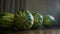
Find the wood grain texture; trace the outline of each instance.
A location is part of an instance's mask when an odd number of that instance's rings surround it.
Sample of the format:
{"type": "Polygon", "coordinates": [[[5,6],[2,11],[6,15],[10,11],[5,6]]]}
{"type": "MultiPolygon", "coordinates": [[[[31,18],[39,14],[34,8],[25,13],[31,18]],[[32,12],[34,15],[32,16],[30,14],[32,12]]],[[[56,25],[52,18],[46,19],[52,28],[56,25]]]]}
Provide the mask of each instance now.
{"type": "Polygon", "coordinates": [[[13,31],[15,32],[9,31],[1,31],[1,33],[0,34],[60,34],[60,29],[46,29],[44,30],[34,30],[22,31],[13,31]]]}
{"type": "Polygon", "coordinates": [[[47,30],[32,30],[20,32],[12,33],[15,34],[60,34],[60,30],[58,29],[59,30],[54,30],[51,29],[47,30]]]}

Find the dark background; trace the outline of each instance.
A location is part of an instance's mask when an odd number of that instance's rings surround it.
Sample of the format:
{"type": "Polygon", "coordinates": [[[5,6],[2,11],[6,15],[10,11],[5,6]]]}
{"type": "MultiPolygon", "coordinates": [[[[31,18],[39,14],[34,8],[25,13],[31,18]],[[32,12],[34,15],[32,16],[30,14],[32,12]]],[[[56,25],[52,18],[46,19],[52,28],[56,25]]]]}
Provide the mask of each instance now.
{"type": "Polygon", "coordinates": [[[43,16],[47,15],[51,15],[55,17],[56,21],[56,25],[58,25],[59,27],[60,23],[60,1],[58,0],[0,0],[0,10],[1,12],[8,11],[14,13],[17,11],[21,10],[22,9],[30,10],[32,13],[35,12],[37,12],[43,15],[43,16]]]}
{"type": "Polygon", "coordinates": [[[32,12],[37,12],[43,15],[43,16],[47,15],[51,15],[55,17],[56,21],[56,25],[60,25],[60,6],[59,2],[60,4],[59,0],[26,0],[26,9],[31,11],[32,12]]]}

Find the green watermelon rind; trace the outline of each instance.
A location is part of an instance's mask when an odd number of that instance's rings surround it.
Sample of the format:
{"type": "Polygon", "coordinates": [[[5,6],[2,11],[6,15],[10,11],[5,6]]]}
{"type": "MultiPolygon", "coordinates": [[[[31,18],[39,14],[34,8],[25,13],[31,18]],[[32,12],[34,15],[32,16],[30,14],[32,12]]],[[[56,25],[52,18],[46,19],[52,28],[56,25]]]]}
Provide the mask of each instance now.
{"type": "Polygon", "coordinates": [[[32,27],[34,20],[32,14],[28,11],[24,11],[26,10],[17,12],[15,16],[16,16],[15,19],[15,24],[17,28],[24,30],[30,29],[32,27]],[[24,21],[24,19],[25,19],[25,20],[24,21]]]}
{"type": "Polygon", "coordinates": [[[4,28],[8,28],[12,27],[14,19],[14,14],[8,12],[4,12],[4,13],[0,15],[0,27],[4,28]]]}
{"type": "Polygon", "coordinates": [[[46,27],[50,27],[54,25],[55,23],[55,18],[54,17],[50,15],[46,15],[46,17],[45,15],[43,19],[43,23],[46,27]]]}
{"type": "Polygon", "coordinates": [[[37,13],[33,13],[34,21],[34,23],[33,28],[37,28],[42,26],[43,20],[43,16],[41,14],[37,13]]]}

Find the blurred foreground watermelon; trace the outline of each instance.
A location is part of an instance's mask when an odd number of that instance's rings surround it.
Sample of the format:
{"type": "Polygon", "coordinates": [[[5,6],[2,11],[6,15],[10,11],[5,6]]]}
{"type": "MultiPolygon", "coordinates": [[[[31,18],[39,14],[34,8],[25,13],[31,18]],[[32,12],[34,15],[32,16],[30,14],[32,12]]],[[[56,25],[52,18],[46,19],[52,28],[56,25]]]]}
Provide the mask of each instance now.
{"type": "Polygon", "coordinates": [[[43,25],[47,27],[50,27],[54,25],[55,23],[55,18],[54,17],[50,15],[46,15],[43,20],[43,25]]]}
{"type": "Polygon", "coordinates": [[[33,25],[34,20],[32,15],[29,11],[25,10],[21,10],[18,12],[16,12],[15,17],[15,26],[20,29],[22,30],[26,30],[31,28],[33,25]]]}
{"type": "Polygon", "coordinates": [[[37,13],[33,13],[34,20],[34,24],[32,28],[40,28],[42,26],[43,20],[43,16],[41,14],[37,13]]]}
{"type": "Polygon", "coordinates": [[[0,13],[0,27],[7,28],[8,28],[12,27],[14,19],[14,14],[7,12],[2,12],[4,13],[0,13]]]}

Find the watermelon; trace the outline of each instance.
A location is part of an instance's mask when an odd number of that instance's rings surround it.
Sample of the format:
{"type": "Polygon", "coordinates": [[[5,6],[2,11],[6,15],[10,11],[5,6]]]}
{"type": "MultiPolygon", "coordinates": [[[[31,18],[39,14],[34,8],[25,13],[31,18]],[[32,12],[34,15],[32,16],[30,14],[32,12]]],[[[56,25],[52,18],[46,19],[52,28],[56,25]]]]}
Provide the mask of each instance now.
{"type": "Polygon", "coordinates": [[[55,23],[55,18],[54,17],[50,15],[46,15],[43,19],[43,25],[47,27],[50,27],[54,25],[55,23]]]}
{"type": "Polygon", "coordinates": [[[43,20],[43,16],[41,14],[37,13],[33,13],[34,20],[34,24],[32,28],[40,28],[42,26],[43,20]]]}
{"type": "Polygon", "coordinates": [[[8,28],[12,27],[14,19],[14,14],[7,12],[2,12],[4,13],[0,13],[0,27],[4,28],[8,28]]]}
{"type": "Polygon", "coordinates": [[[20,29],[21,30],[27,30],[31,28],[34,22],[34,19],[31,13],[29,12],[31,11],[25,10],[21,10],[17,12],[16,11],[15,18],[15,24],[16,28],[20,29]]]}

